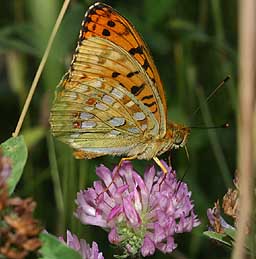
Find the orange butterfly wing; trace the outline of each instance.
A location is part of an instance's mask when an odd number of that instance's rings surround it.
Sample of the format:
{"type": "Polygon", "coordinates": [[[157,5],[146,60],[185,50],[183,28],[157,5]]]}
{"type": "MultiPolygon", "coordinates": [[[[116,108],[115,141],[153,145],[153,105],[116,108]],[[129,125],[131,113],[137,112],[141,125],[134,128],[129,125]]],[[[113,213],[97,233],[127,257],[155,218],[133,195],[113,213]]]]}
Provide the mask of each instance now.
{"type": "MultiPolygon", "coordinates": [[[[130,22],[111,7],[102,3],[96,3],[91,6],[85,15],[84,21],[82,23],[82,28],[80,32],[79,41],[80,42],[91,37],[98,37],[106,39],[112,42],[127,51],[133,58],[137,60],[156,87],[161,100],[162,111],[156,108],[158,104],[153,102],[154,98],[152,91],[151,86],[147,85],[142,90],[139,88],[133,88],[131,84],[129,89],[129,84],[124,84],[126,88],[146,105],[154,114],[159,123],[159,136],[164,136],[166,132],[167,108],[165,95],[162,83],[159,75],[152,58],[146,45],[136,30],[130,22]]],[[[137,71],[131,71],[127,76],[129,78],[136,74],[137,71]]]]}
{"type": "Polygon", "coordinates": [[[166,101],[162,84],[152,58],[145,44],[130,22],[128,21],[109,6],[101,3],[97,3],[90,7],[85,16],[80,33],[78,45],[69,70],[57,88],[55,99],[51,111],[50,122],[53,135],[74,148],[79,158],[90,158],[109,154],[114,155],[121,155],[141,159],[151,159],[164,152],[173,146],[172,132],[167,132],[166,111],[166,101]]]}

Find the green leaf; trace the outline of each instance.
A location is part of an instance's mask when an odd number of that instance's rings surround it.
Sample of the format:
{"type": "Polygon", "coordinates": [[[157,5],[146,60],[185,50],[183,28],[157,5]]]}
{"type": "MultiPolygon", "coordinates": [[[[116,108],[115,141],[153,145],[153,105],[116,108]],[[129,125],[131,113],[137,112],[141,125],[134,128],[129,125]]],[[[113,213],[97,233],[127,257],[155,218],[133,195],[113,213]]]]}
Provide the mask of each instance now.
{"type": "Polygon", "coordinates": [[[12,171],[10,176],[7,181],[8,186],[9,190],[9,194],[11,194],[14,190],[22,174],[27,158],[27,149],[23,136],[19,136],[17,137],[13,137],[1,144],[1,148],[3,149],[4,156],[8,157],[11,159],[11,163],[12,171]]]}
{"type": "Polygon", "coordinates": [[[70,248],[61,242],[54,236],[50,234],[42,233],[40,236],[40,240],[42,241],[43,245],[40,250],[39,252],[41,253],[42,257],[39,258],[41,259],[60,259],[58,258],[65,259],[82,259],[81,255],[76,251],[70,248]]]}
{"type": "Polygon", "coordinates": [[[45,136],[46,131],[45,128],[41,127],[42,126],[38,126],[36,127],[30,128],[23,130],[23,133],[25,141],[28,147],[29,148],[34,145],[38,144],[38,142],[42,140],[45,136]]]}
{"type": "Polygon", "coordinates": [[[235,240],[236,233],[236,229],[230,228],[225,228],[224,230],[225,234],[231,238],[231,239],[235,240]]]}
{"type": "Polygon", "coordinates": [[[225,234],[218,233],[211,231],[206,231],[202,233],[210,238],[220,242],[230,247],[232,247],[232,243],[233,243],[231,239],[225,234]]]}

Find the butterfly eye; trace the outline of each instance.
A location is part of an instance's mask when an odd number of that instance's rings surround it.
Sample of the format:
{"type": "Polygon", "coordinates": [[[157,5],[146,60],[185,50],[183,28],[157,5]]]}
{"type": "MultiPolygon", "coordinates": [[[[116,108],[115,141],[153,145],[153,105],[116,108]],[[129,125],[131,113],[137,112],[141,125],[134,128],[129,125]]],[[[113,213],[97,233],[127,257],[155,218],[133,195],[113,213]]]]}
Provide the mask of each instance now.
{"type": "Polygon", "coordinates": [[[175,140],[175,144],[177,145],[181,145],[183,141],[183,139],[180,135],[176,137],[175,140]]]}
{"type": "Polygon", "coordinates": [[[174,132],[176,133],[174,136],[174,144],[176,147],[177,148],[181,146],[182,146],[183,143],[185,138],[184,134],[181,133],[183,132],[178,131],[174,132]]]}

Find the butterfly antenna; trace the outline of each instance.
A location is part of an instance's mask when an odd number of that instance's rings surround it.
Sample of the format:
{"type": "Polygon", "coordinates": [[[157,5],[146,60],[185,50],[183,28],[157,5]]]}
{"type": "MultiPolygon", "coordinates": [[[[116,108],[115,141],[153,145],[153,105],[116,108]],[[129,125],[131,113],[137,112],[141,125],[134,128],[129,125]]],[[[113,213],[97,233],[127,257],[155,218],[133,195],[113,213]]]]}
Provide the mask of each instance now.
{"type": "Polygon", "coordinates": [[[188,128],[193,129],[214,129],[229,128],[230,126],[230,124],[226,122],[226,123],[216,126],[191,126],[188,128]]]}
{"type": "MultiPolygon", "coordinates": [[[[205,103],[209,103],[210,102],[212,98],[217,92],[231,77],[229,74],[225,79],[221,81],[217,87],[208,95],[205,101],[205,103]]],[[[194,117],[199,111],[201,107],[199,106],[201,105],[199,105],[192,114],[191,117],[191,122],[194,117]]]]}
{"type": "Polygon", "coordinates": [[[190,161],[190,158],[188,150],[186,144],[184,147],[185,151],[188,161],[190,161]]]}
{"type": "Polygon", "coordinates": [[[168,166],[171,167],[172,167],[171,158],[171,151],[169,151],[168,158],[168,166]]]}
{"type": "Polygon", "coordinates": [[[176,193],[177,193],[181,185],[181,184],[183,181],[186,175],[189,170],[190,166],[190,158],[187,146],[185,144],[184,148],[186,156],[188,161],[188,165],[183,175],[179,181],[178,184],[177,188],[175,192],[176,193]]]}

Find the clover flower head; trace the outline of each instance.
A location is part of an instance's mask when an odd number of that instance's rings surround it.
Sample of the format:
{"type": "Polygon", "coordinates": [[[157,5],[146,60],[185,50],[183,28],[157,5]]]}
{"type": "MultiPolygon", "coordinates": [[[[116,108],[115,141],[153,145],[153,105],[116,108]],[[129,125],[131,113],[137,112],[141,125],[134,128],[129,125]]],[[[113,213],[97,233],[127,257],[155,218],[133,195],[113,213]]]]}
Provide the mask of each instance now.
{"type": "Polygon", "coordinates": [[[165,176],[162,172],[157,172],[153,166],[146,170],[143,178],[134,170],[131,162],[125,161],[119,168],[117,167],[112,171],[103,165],[99,166],[95,171],[102,180],[94,182],[94,187],[78,192],[76,202],[78,206],[76,211],[76,215],[82,223],[92,225],[100,226],[109,232],[108,238],[111,243],[121,246],[124,250],[123,258],[130,255],[135,255],[140,252],[144,256],[152,255],[158,249],[165,253],[171,253],[177,246],[174,240],[174,235],[185,232],[189,232],[200,223],[194,212],[194,207],[191,199],[191,193],[188,189],[187,184],[176,179],[176,173],[162,161],[169,171],[165,176]]]}
{"type": "Polygon", "coordinates": [[[60,237],[59,240],[61,241],[71,248],[79,252],[81,255],[83,259],[104,259],[104,258],[101,252],[99,252],[98,246],[96,242],[93,242],[91,248],[89,245],[85,240],[81,239],[79,240],[77,236],[76,235],[71,233],[69,230],[67,230],[67,234],[66,243],[63,237],[60,237]]]}
{"type": "Polygon", "coordinates": [[[8,177],[10,176],[11,172],[11,160],[7,157],[3,156],[2,151],[0,148],[0,187],[2,188],[4,184],[5,184],[8,177]]]}

